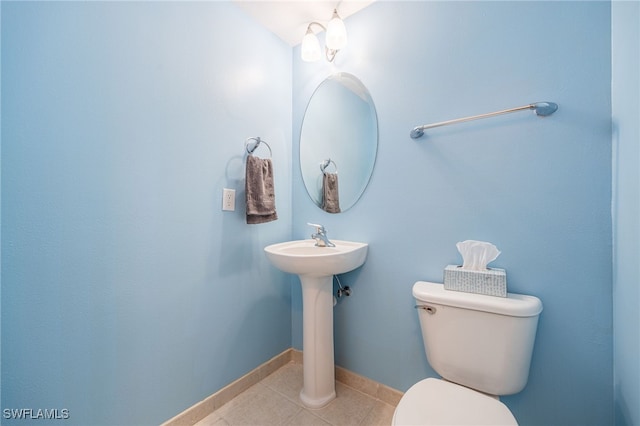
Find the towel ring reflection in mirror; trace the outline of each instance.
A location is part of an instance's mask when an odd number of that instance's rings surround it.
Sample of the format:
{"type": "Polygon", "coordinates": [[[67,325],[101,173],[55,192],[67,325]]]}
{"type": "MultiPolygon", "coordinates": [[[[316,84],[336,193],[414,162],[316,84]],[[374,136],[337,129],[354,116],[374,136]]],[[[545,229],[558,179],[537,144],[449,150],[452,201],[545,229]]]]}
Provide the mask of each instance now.
{"type": "Polygon", "coordinates": [[[338,172],[337,166],[335,162],[329,158],[320,163],[320,169],[324,175],[325,174],[328,173],[326,169],[328,168],[330,164],[333,164],[335,170],[334,174],[338,172]]]}
{"type": "Polygon", "coordinates": [[[272,152],[271,148],[267,142],[263,140],[259,137],[250,137],[245,140],[245,148],[246,152],[250,155],[253,155],[254,151],[261,145],[259,144],[263,144],[268,148],[269,152],[269,157],[272,157],[272,152]],[[251,141],[255,141],[255,142],[252,147],[250,147],[251,141]]]}

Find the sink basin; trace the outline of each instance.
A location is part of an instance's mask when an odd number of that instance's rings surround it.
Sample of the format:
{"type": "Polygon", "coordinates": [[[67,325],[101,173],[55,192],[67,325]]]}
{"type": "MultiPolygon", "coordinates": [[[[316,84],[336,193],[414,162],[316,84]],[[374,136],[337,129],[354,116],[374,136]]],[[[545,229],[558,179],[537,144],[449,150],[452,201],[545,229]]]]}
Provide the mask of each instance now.
{"type": "Polygon", "coordinates": [[[331,240],[336,247],[316,247],[314,239],[285,242],[271,245],[265,248],[266,255],[273,265],[285,272],[301,275],[320,276],[330,276],[347,272],[357,268],[363,264],[366,258],[368,245],[364,243],[336,240],[331,240]]]}
{"type": "Polygon", "coordinates": [[[335,398],[335,377],[333,327],[333,275],[344,273],[356,269],[364,263],[367,255],[368,245],[364,243],[334,240],[335,247],[317,247],[313,239],[272,244],[264,249],[267,257],[273,265],[282,271],[298,275],[301,283],[303,312],[303,388],[300,393],[300,399],[305,406],[314,409],[322,408],[335,398]]]}

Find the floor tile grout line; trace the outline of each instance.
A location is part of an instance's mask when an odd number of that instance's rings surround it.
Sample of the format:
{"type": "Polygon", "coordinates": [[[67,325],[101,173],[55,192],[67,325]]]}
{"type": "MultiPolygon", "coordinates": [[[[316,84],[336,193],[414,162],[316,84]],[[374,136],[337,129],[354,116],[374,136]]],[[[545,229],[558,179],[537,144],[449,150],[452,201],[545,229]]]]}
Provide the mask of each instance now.
{"type": "Polygon", "coordinates": [[[297,411],[289,418],[285,424],[285,426],[294,426],[292,423],[295,418],[304,410],[302,407],[298,407],[298,411],[297,411]]]}
{"type": "MultiPolygon", "coordinates": [[[[286,398],[291,401],[301,406],[306,409],[300,402],[299,398],[293,399],[281,392],[274,387],[272,387],[268,384],[263,383],[263,381],[277,372],[281,369],[285,367],[289,364],[297,364],[293,361],[291,361],[284,365],[270,374],[257,383],[262,383],[266,387],[278,393],[286,398]]],[[[339,380],[335,380],[335,382],[352,390],[371,400],[393,407],[393,405],[388,403],[377,397],[366,393],[362,391],[339,380]]]]}
{"type": "MultiPolygon", "coordinates": [[[[228,402],[231,402],[252,388],[257,392],[263,393],[268,392],[283,398],[296,406],[297,410],[288,418],[284,424],[290,426],[295,426],[293,422],[295,418],[304,412],[325,423],[332,426],[338,426],[342,423],[335,423],[317,414],[312,410],[304,406],[298,398],[293,398],[277,388],[278,384],[283,382],[273,381],[265,384],[265,380],[288,365],[297,363],[290,362],[283,365],[251,386],[228,402]]],[[[357,424],[359,426],[366,426],[365,422],[367,422],[374,411],[378,406],[377,404],[393,407],[392,405],[372,395],[366,393],[341,381],[336,380],[336,384],[358,394],[366,400],[373,402],[366,410],[357,424]]],[[[234,425],[231,420],[223,415],[217,416],[227,424],[234,425]]],[[[257,397],[257,393],[248,397],[247,402],[257,397]]],[[[228,404],[224,404],[213,412],[217,411],[228,404]]],[[[220,413],[229,415],[232,411],[220,413]]],[[[232,410],[236,410],[235,406],[232,410]]],[[[334,400],[327,405],[331,404],[334,400]]]]}
{"type": "MultiPolygon", "coordinates": [[[[268,384],[263,384],[265,387],[283,397],[289,401],[295,404],[300,408],[291,419],[291,420],[302,411],[304,411],[325,422],[334,426],[338,426],[326,419],[314,413],[314,410],[306,408],[305,406],[301,404],[299,398],[294,400],[274,387],[272,387],[268,384]]],[[[376,402],[389,405],[382,401],[357,389],[342,382],[337,382],[341,385],[359,394],[368,400],[374,401],[371,407],[366,410],[357,426],[367,426],[363,424],[367,419],[373,410],[376,402]]],[[[324,408],[331,404],[335,399],[327,404],[324,408]]],[[[289,421],[287,425],[291,424],[289,421]]]]}

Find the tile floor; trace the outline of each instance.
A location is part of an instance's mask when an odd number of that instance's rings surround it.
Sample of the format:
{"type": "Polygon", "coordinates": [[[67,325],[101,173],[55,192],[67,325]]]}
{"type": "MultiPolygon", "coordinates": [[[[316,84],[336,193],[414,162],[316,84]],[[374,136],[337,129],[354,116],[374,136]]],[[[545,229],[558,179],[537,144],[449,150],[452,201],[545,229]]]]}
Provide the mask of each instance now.
{"type": "Polygon", "coordinates": [[[282,426],[367,426],[390,425],[395,407],[360,392],[340,382],[336,382],[337,398],[323,408],[314,410],[306,409],[299,400],[298,395],[302,385],[302,364],[290,362],[245,391],[197,423],[196,426],[217,426],[221,425],[236,426],[265,426],[269,425],[282,426]]]}

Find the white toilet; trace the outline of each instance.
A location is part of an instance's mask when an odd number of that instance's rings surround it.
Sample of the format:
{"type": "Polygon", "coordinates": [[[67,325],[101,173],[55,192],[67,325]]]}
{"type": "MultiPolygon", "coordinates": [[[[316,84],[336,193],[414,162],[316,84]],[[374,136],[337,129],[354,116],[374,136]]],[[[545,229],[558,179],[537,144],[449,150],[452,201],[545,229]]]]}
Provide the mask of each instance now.
{"type": "Polygon", "coordinates": [[[423,282],[416,282],[413,287],[413,295],[416,299],[424,344],[429,364],[443,379],[427,378],[413,385],[400,400],[393,417],[392,425],[517,425],[517,421],[507,407],[499,401],[498,396],[518,393],[526,386],[539,315],[542,310],[542,303],[537,297],[509,293],[506,298],[445,290],[442,284],[423,282]]]}

